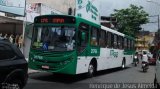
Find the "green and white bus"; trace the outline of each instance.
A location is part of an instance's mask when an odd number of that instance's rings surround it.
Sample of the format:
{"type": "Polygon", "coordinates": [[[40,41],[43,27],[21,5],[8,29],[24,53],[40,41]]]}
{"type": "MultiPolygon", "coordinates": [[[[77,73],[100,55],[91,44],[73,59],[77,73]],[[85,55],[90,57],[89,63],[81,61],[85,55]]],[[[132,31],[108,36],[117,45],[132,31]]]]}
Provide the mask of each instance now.
{"type": "Polygon", "coordinates": [[[63,15],[45,15],[41,16],[37,16],[34,20],[34,26],[32,34],[32,40],[29,55],[29,66],[31,69],[44,71],[56,73],[69,74],[77,74],[86,73],[90,76],[94,76],[92,75],[97,71],[113,68],[120,67],[125,68],[125,67],[133,62],[134,48],[134,38],[127,36],[126,35],[119,32],[103,26],[94,23],[78,17],[63,15]]]}

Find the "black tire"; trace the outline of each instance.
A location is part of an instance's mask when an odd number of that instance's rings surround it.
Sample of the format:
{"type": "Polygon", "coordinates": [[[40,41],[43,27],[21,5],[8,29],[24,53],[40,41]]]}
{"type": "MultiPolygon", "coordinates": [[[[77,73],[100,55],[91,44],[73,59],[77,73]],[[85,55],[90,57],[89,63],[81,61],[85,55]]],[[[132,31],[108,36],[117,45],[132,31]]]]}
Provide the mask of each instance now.
{"type": "Polygon", "coordinates": [[[160,87],[157,81],[156,76],[154,79],[154,87],[155,89],[159,89],[160,87]]]}
{"type": "Polygon", "coordinates": [[[91,62],[89,65],[88,70],[87,77],[90,78],[94,76],[95,72],[95,65],[91,62]]]}
{"type": "Polygon", "coordinates": [[[8,84],[10,84],[12,88],[13,86],[13,89],[23,89],[23,85],[21,80],[17,79],[11,79],[13,80],[9,80],[5,83],[8,84]]]}

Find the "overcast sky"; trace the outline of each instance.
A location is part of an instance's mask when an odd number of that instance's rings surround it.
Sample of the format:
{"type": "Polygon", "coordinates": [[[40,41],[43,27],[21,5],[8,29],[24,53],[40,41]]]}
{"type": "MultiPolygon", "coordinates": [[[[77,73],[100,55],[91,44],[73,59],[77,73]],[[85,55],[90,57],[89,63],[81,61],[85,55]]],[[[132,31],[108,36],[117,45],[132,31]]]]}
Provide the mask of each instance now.
{"type": "MultiPolygon", "coordinates": [[[[143,6],[145,11],[148,13],[149,13],[150,16],[155,15],[156,15],[160,14],[160,0],[149,0],[153,2],[147,2],[147,0],[99,0],[101,1],[100,10],[100,15],[103,16],[108,16],[115,11],[113,10],[116,9],[120,9],[129,7],[130,4],[138,5],[139,6],[143,6]]],[[[150,24],[146,24],[142,26],[144,29],[144,30],[148,30],[152,32],[153,32],[157,31],[158,27],[158,24],[156,23],[148,23],[150,24]]],[[[159,17],[150,17],[150,21],[152,22],[156,22],[158,21],[157,18],[159,17]]]]}

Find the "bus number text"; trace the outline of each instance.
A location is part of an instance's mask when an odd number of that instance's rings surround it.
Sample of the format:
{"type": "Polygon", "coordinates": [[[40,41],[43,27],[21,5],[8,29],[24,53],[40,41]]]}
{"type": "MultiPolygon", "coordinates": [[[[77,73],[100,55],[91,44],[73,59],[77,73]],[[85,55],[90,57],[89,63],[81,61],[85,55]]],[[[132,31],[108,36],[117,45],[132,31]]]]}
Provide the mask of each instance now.
{"type": "Polygon", "coordinates": [[[98,53],[97,49],[91,49],[91,54],[97,54],[98,53]]]}

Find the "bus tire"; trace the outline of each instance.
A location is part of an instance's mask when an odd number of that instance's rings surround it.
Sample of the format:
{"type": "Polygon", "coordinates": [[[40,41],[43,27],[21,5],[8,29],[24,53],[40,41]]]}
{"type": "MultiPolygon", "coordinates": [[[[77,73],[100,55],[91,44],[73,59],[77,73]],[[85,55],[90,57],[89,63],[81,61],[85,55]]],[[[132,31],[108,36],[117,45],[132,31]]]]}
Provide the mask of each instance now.
{"type": "Polygon", "coordinates": [[[89,64],[87,76],[89,78],[93,77],[96,71],[96,63],[95,65],[96,62],[95,61],[91,61],[91,63],[89,64]]]}
{"type": "Polygon", "coordinates": [[[122,64],[121,68],[124,69],[125,69],[126,66],[125,57],[122,62],[122,64]]]}
{"type": "Polygon", "coordinates": [[[11,89],[13,88],[14,89],[23,89],[24,85],[23,87],[22,80],[18,79],[12,79],[10,80],[9,80],[5,83],[7,84],[11,84],[11,86],[12,84],[11,89]]]}

